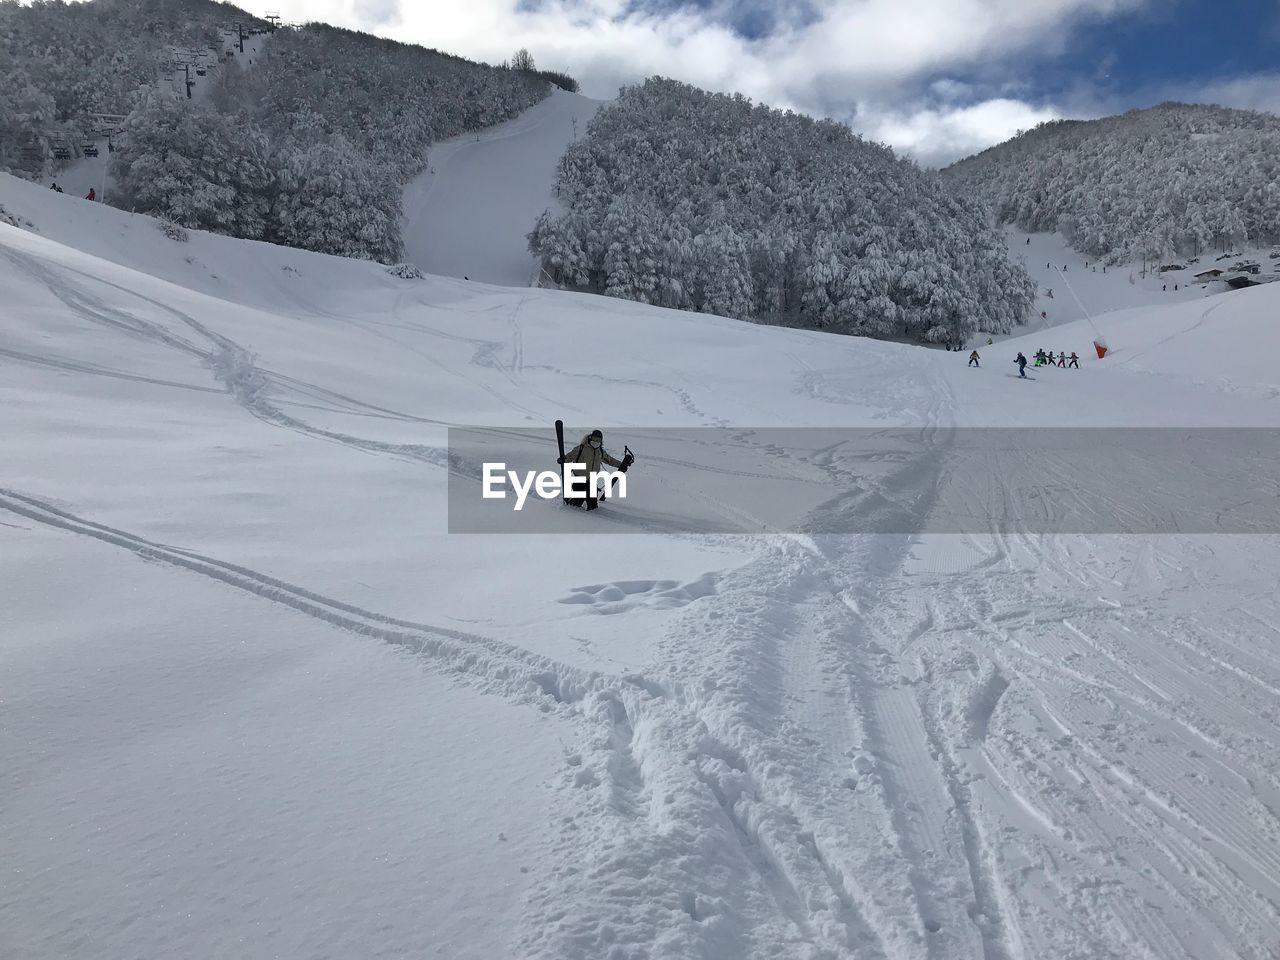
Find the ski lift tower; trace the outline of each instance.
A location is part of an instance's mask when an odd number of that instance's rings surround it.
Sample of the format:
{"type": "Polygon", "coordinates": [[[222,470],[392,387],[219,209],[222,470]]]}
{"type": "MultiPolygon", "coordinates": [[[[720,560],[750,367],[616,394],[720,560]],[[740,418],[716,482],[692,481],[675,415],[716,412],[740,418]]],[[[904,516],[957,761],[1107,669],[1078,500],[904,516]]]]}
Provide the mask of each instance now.
{"type": "Polygon", "coordinates": [[[270,31],[275,32],[281,24],[281,15],[277,12],[270,12],[265,15],[264,19],[271,24],[270,31]]]}
{"type": "Polygon", "coordinates": [[[175,68],[180,67],[184,70],[184,87],[187,100],[192,98],[192,89],[195,84],[191,74],[192,66],[192,61],[188,60],[180,60],[175,62],[175,68]]]}

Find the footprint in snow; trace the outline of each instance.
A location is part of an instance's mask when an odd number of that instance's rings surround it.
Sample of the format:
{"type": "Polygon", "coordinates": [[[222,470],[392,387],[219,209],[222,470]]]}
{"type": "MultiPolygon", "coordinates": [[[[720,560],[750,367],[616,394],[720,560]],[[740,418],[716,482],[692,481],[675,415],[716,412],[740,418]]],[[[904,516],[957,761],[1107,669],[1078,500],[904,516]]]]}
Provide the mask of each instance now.
{"type": "Polygon", "coordinates": [[[663,608],[675,608],[682,607],[698,599],[715,594],[717,590],[718,575],[709,572],[696,580],[684,583],[674,580],[638,580],[618,581],[573,588],[568,595],[559,599],[558,603],[588,607],[594,614],[618,614],[640,607],[663,608]]]}

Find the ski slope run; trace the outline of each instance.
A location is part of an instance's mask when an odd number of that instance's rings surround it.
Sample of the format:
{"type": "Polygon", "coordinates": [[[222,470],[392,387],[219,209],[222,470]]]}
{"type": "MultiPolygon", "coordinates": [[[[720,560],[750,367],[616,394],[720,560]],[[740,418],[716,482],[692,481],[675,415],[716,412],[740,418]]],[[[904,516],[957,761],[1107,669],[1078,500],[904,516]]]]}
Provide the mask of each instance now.
{"type": "MultiPolygon", "coordinates": [[[[929,960],[1080,958],[1269,958],[1280,945],[1280,600],[1280,541],[1273,535],[824,534],[822,505],[877,495],[927,519],[936,479],[916,456],[868,461],[762,438],[765,428],[899,427],[925,449],[958,426],[1276,426],[1280,403],[1270,362],[1276,290],[1108,315],[1113,357],[1014,383],[1011,355],[1031,340],[985,349],[982,369],[940,351],[758,326],[612,300],[433,277],[402,281],[379,266],[195,233],[175,244],[148,220],[0,177],[0,203],[23,228],[0,224],[0,424],[7,446],[0,482],[0,652],[5,664],[0,954],[26,957],[361,956],[929,960]],[[555,417],[638,449],[629,501],[591,515],[552,508],[566,535],[447,533],[448,427],[478,427],[519,457],[551,459],[555,417]],[[761,532],[751,505],[716,494],[743,466],[793,491],[808,532],[761,532]],[[642,436],[663,427],[716,428],[678,464],[647,459],[642,436]],[[545,455],[528,441],[528,427],[546,429],[545,455]]],[[[1054,341],[1085,356],[1091,332],[1085,322],[1055,328],[1054,341]]],[[[1009,452],[1009,482],[1037,475],[1009,452]]]]}
{"type": "Polygon", "coordinates": [[[430,147],[427,168],[406,187],[403,197],[402,229],[406,259],[429,273],[513,286],[529,286],[538,262],[527,250],[527,236],[541,212],[559,207],[554,190],[557,162],[576,137],[581,137],[602,102],[556,89],[550,96],[511,121],[430,147]]]}

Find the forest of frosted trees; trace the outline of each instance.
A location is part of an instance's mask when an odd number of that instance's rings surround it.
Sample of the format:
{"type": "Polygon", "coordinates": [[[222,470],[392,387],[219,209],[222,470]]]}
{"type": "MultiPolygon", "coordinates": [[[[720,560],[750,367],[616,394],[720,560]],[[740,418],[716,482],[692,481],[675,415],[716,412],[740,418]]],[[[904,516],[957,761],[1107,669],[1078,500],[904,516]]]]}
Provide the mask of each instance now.
{"type": "Polygon", "coordinates": [[[1266,245],[1280,241],[1280,116],[1211,106],[1170,104],[1095,121],[1049,122],[944,170],[943,177],[965,195],[979,196],[990,204],[999,220],[1029,231],[1060,231],[1079,252],[1110,262],[1169,258],[1217,249],[1227,251],[1242,244],[1266,245]]]}
{"type": "Polygon", "coordinates": [[[743,97],[713,94],[670,80],[655,78],[623,90],[617,102],[598,111],[583,140],[573,144],[560,163],[557,190],[566,213],[542,215],[530,236],[530,247],[558,282],[582,289],[663,306],[851,334],[946,343],[961,342],[978,329],[1006,332],[1028,315],[1035,287],[1021,267],[1010,263],[1003,238],[983,206],[952,194],[935,176],[854,135],[846,126],[755,105],[743,97]]]}
{"type": "Polygon", "coordinates": [[[88,3],[36,0],[30,4],[0,0],[0,169],[17,167],[16,147],[30,139],[46,150],[55,141],[83,142],[91,128],[87,117],[92,113],[125,114],[135,106],[142,91],[154,84],[161,73],[169,73],[169,47],[221,49],[218,26],[235,18],[250,26],[268,26],[233,6],[208,0],[97,0],[88,3]]]}
{"type": "MultiPolygon", "coordinates": [[[[393,261],[400,257],[400,188],[425,165],[428,144],[508,120],[549,94],[547,74],[475,63],[458,57],[319,24],[279,30],[271,36],[253,66],[243,70],[233,58],[217,68],[212,94],[193,101],[174,97],[156,88],[170,45],[222,49],[217,26],[232,20],[266,27],[232,6],[201,0],[95,0],[89,3],[36,2],[28,7],[0,0],[0,143],[82,141],[89,112],[129,114],[113,155],[116,186],[111,202],[183,225],[347,256],[393,261]]],[[[14,167],[14,156],[0,147],[0,169],[14,167]]]]}

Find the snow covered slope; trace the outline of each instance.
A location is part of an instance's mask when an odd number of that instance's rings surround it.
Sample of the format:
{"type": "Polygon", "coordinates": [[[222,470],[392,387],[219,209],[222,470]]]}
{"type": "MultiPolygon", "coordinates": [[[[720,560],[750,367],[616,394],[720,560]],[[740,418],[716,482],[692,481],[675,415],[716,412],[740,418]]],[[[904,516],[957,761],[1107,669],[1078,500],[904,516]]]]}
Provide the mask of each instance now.
{"type": "MultiPolygon", "coordinates": [[[[0,570],[3,682],[0,955],[37,958],[411,956],[555,958],[976,958],[1264,958],[1280,944],[1280,600],[1280,538],[1270,535],[829,534],[758,531],[780,515],[725,494],[749,474],[816,521],[847,493],[909,498],[930,483],[909,458],[856,459],[763,429],[904,428],[924,447],[956,426],[1280,426],[1274,287],[1097,318],[1115,355],[1093,360],[1087,321],[1053,329],[1051,346],[1086,357],[1081,371],[1043,370],[1031,384],[1010,379],[1014,349],[1034,350],[1038,334],[985,350],[980,370],[953,353],[764,327],[601,298],[433,277],[403,281],[379,266],[201,234],[174,243],[148,220],[0,177],[0,206],[33,230],[0,224],[0,570]],[[554,417],[638,449],[629,501],[592,515],[545,506],[535,513],[583,536],[447,534],[448,427],[471,424],[528,464],[550,461],[554,417]],[[666,427],[702,430],[679,458],[658,456],[666,427]]],[[[1005,454],[1010,487],[1037,476],[1016,449],[1005,454]]],[[[1067,485],[1044,484],[1045,504],[1071,499],[1067,485]]]]}
{"type": "Polygon", "coordinates": [[[1148,306],[1169,306],[1206,297],[1208,289],[1191,281],[1190,270],[1179,274],[1141,276],[1141,265],[1112,265],[1107,267],[1083,257],[1070,247],[1060,234],[1028,234],[1006,226],[1010,256],[1023,264],[1041,290],[1034,311],[1048,316],[1032,318],[1023,330],[1032,332],[1083,317],[1131,307],[1148,306]]]}
{"type": "Polygon", "coordinates": [[[556,167],[567,145],[583,133],[602,102],[556,89],[549,97],[510,122],[430,148],[428,168],[406,187],[403,199],[403,232],[406,259],[431,273],[507,285],[528,286],[537,265],[528,251],[526,237],[539,214],[557,204],[553,191],[556,167]]]}

